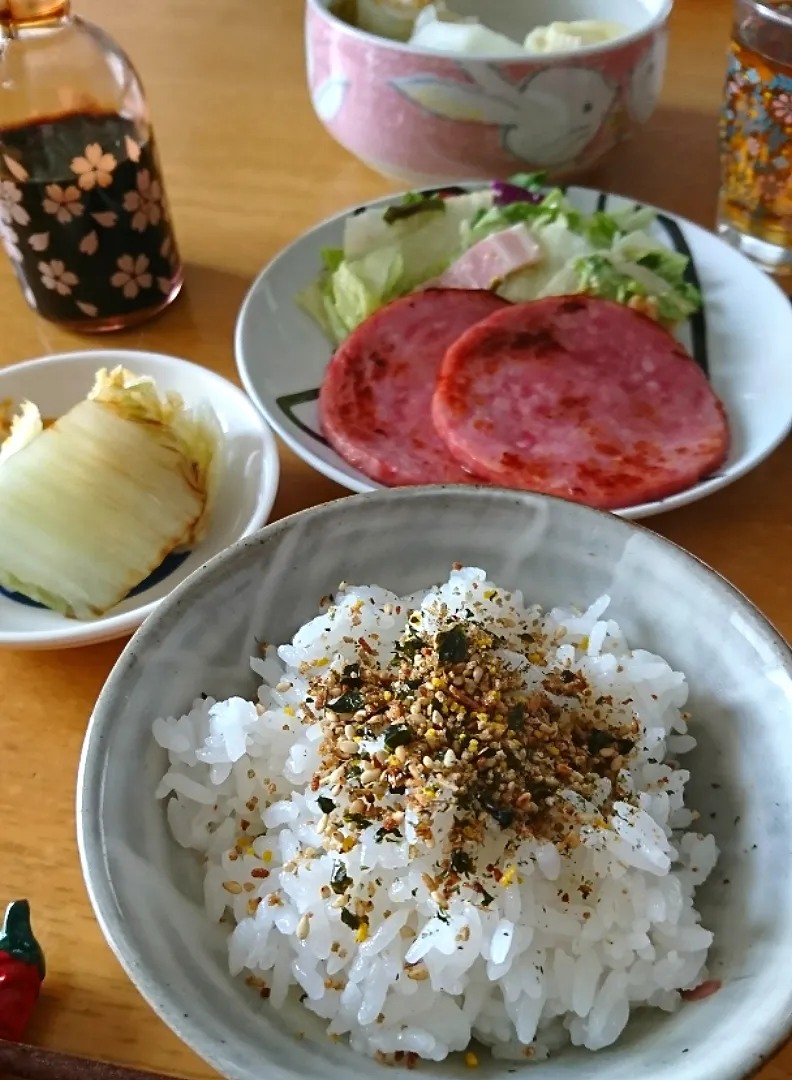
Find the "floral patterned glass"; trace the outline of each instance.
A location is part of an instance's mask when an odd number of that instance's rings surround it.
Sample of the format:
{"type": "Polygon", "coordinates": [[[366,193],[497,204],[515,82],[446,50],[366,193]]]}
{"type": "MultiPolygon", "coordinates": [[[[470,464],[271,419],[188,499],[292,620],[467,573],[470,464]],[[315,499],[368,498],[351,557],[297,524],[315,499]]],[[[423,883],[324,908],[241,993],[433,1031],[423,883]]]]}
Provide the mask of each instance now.
{"type": "Polygon", "coordinates": [[[172,229],[156,150],[141,85],[127,58],[102,31],[69,14],[69,4],[58,0],[0,0],[0,238],[30,304],[44,317],[78,331],[116,330],[151,317],[176,298],[182,283],[182,268],[172,229]]]}
{"type": "Polygon", "coordinates": [[[764,268],[778,274],[792,274],[792,3],[774,0],[758,3],[753,0],[737,0],[728,66],[724,108],[720,122],[722,177],[717,227],[722,236],[764,268]]]}

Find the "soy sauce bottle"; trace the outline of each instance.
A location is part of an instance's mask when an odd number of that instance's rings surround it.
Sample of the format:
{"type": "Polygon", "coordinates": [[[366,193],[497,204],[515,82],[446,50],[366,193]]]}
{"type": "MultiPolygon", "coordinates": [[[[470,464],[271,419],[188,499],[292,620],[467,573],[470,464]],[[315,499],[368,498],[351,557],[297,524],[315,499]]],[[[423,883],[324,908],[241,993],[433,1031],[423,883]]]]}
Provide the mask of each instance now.
{"type": "Polygon", "coordinates": [[[29,304],[43,317],[75,331],[106,331],[124,328],[148,319],[169,305],[180,292],[183,274],[144,94],[139,78],[124,52],[101,29],[71,14],[69,0],[0,0],[0,242],[8,254],[29,304]]]}

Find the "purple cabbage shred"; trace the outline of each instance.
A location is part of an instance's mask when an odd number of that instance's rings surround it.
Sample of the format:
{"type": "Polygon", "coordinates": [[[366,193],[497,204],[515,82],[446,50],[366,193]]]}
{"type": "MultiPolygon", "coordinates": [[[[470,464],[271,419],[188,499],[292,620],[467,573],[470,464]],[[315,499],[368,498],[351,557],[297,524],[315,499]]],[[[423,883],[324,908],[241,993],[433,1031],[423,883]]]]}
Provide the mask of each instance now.
{"type": "Polygon", "coordinates": [[[523,187],[504,181],[493,181],[492,186],[494,194],[494,201],[496,206],[504,206],[522,202],[538,204],[543,201],[545,194],[541,192],[533,192],[523,187]]]}

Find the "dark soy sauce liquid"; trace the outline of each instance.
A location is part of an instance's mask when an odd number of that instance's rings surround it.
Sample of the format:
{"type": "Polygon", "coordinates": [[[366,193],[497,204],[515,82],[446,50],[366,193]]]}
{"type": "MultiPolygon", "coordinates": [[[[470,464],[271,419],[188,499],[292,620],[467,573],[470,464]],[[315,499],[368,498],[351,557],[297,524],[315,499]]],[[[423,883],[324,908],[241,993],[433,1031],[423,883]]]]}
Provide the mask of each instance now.
{"type": "Polygon", "coordinates": [[[118,329],[150,318],[174,299],[182,285],[182,268],[170,220],[154,138],[141,139],[134,123],[118,115],[85,112],[0,130],[0,239],[10,257],[29,303],[45,318],[74,329],[92,331],[118,329]]]}

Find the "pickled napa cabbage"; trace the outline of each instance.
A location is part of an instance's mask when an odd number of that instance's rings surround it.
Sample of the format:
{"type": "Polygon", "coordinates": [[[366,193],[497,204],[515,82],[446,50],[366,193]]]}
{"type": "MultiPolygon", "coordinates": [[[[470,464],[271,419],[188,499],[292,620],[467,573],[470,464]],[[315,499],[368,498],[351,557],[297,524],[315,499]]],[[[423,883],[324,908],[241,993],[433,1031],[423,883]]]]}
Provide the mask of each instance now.
{"type": "Polygon", "coordinates": [[[99,371],[89,396],[49,426],[44,426],[37,406],[25,401],[0,449],[0,584],[73,618],[86,619],[104,614],[151,574],[171,551],[190,549],[207,531],[222,466],[221,432],[216,417],[208,406],[189,411],[178,393],[160,394],[152,380],[120,368],[99,371]]]}

